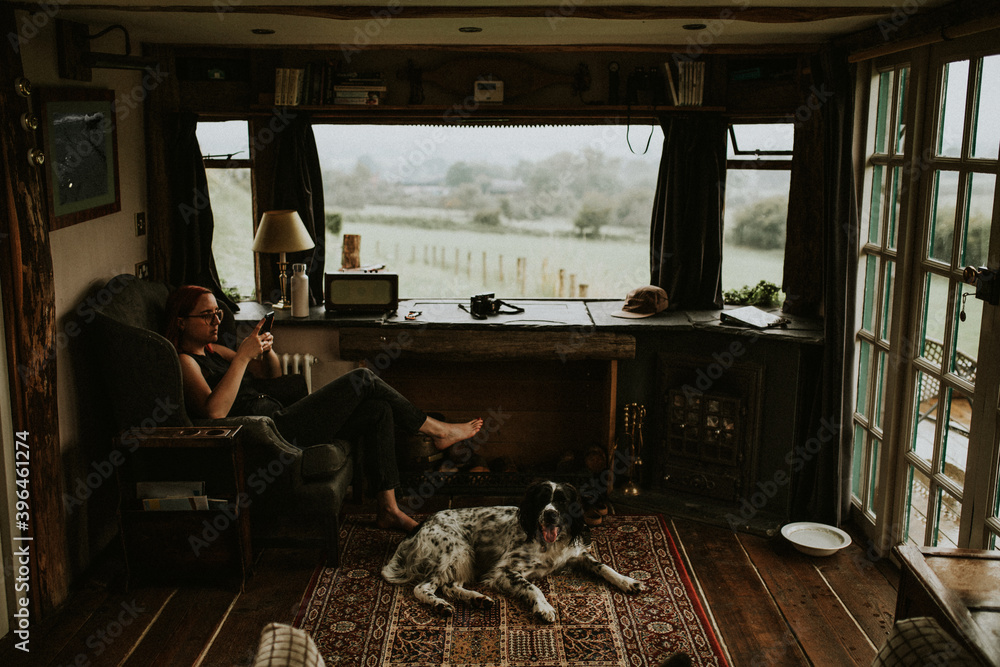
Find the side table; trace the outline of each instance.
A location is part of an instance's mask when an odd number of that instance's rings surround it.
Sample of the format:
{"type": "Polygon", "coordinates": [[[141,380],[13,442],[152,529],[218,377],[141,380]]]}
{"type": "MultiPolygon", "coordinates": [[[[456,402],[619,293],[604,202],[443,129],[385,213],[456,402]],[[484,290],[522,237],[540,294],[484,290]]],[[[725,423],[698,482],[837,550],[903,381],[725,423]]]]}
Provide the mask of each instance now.
{"type": "Polygon", "coordinates": [[[124,462],[117,468],[120,494],[119,519],[129,581],[144,580],[175,581],[236,579],[241,587],[253,568],[247,496],[244,490],[243,454],[238,427],[162,427],[144,431],[130,430],[119,435],[116,445],[123,454],[124,462]],[[164,511],[144,510],[142,500],[135,494],[138,481],[204,481],[206,493],[210,498],[225,500],[222,509],[164,511]]]}

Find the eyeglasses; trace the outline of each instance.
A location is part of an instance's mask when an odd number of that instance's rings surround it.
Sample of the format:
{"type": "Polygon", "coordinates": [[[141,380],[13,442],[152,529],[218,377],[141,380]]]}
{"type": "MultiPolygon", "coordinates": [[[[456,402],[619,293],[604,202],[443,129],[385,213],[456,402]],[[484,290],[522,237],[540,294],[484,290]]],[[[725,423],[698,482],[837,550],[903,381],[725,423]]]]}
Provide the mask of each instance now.
{"type": "Polygon", "coordinates": [[[186,318],[201,318],[205,323],[210,325],[214,323],[217,318],[220,323],[223,320],[224,312],[221,308],[216,310],[192,315],[182,316],[186,318]]]}

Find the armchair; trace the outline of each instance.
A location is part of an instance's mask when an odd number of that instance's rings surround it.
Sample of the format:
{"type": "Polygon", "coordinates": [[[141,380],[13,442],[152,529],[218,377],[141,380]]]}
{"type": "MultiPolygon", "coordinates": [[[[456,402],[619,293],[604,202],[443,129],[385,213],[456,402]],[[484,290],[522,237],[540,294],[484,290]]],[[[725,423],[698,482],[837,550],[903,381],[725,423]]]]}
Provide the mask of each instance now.
{"type": "MultiPolygon", "coordinates": [[[[339,516],[345,495],[352,482],[353,464],[350,443],[342,440],[300,449],[284,440],[269,417],[233,417],[214,420],[191,419],[185,409],[180,362],[175,348],[161,335],[165,322],[165,305],[169,290],[165,285],[121,275],[114,278],[99,292],[101,298],[91,299],[93,322],[86,328],[90,337],[88,344],[96,358],[117,430],[138,429],[140,433],[156,427],[241,426],[247,492],[250,497],[251,532],[255,540],[290,542],[320,538],[327,548],[329,561],[335,565],[338,559],[339,516]]],[[[227,310],[220,328],[220,340],[236,342],[236,330],[232,314],[227,310]]]]}

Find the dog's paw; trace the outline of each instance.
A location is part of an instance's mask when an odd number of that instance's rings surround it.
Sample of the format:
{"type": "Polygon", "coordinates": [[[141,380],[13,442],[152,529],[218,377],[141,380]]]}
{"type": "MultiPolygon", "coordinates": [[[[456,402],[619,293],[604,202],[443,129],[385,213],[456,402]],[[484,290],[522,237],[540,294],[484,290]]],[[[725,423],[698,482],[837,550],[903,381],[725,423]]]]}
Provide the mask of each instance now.
{"type": "Polygon", "coordinates": [[[471,606],[475,608],[486,609],[492,608],[494,604],[494,600],[487,596],[483,596],[478,598],[474,598],[471,602],[471,606]]]}
{"type": "Polygon", "coordinates": [[[453,605],[449,603],[445,602],[438,602],[434,604],[434,610],[439,614],[446,617],[450,617],[454,615],[455,609],[453,605]]]}
{"type": "Polygon", "coordinates": [[[621,581],[619,583],[620,590],[627,593],[638,593],[647,589],[646,585],[642,582],[631,578],[623,576],[621,581]]]}
{"type": "Polygon", "coordinates": [[[554,623],[556,619],[556,613],[554,608],[547,601],[536,604],[534,612],[540,619],[548,623],[554,623]]]}

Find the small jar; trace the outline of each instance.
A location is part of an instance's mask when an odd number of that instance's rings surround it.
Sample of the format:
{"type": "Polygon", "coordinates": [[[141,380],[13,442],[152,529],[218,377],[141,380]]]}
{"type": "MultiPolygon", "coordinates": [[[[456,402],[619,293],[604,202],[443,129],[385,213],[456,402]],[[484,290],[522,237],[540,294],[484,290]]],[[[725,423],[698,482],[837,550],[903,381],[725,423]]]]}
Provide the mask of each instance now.
{"type": "Polygon", "coordinates": [[[291,292],[291,317],[308,317],[309,313],[309,292],[308,277],[306,273],[306,265],[303,263],[296,263],[292,265],[291,292]]]}

